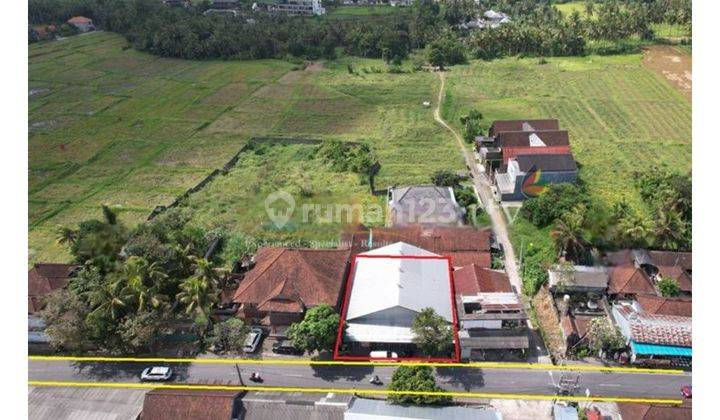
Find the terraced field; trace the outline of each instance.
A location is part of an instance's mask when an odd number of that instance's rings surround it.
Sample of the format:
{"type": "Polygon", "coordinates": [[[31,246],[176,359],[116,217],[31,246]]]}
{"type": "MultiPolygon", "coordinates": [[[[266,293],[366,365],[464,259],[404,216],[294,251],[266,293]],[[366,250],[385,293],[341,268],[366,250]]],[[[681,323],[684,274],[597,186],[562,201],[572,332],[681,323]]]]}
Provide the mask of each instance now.
{"type": "MultiPolygon", "coordinates": [[[[370,142],[377,148],[382,166],[376,182],[379,189],[391,184],[426,182],[430,173],[438,169],[462,169],[462,159],[451,138],[433,123],[430,109],[422,107],[422,102],[433,98],[438,85],[433,74],[421,72],[400,74],[374,73],[371,68],[385,68],[379,60],[342,59],[325,65],[313,65],[304,70],[285,61],[188,61],[159,58],[128,49],[121,36],[99,32],[29,47],[29,261],[65,261],[69,256],[55,242],[57,225],[71,226],[86,218],[100,216],[99,204],[109,204],[119,211],[121,219],[130,224],[144,220],[156,205],[166,205],[213,170],[220,167],[253,136],[270,136],[329,138],[370,142]],[[347,65],[352,64],[358,71],[356,75],[348,74],[347,65]]],[[[206,213],[201,202],[194,202],[202,225],[213,225],[217,197],[235,197],[238,201],[254,199],[254,195],[241,195],[237,183],[220,181],[208,196],[206,213]]],[[[231,230],[246,223],[238,218],[235,225],[226,219],[217,222],[231,230]]],[[[320,168],[312,168],[311,178],[324,173],[320,168]]],[[[337,178],[330,176],[325,182],[332,183],[337,178]]],[[[355,189],[339,200],[357,193],[355,189]]]]}
{"type": "Polygon", "coordinates": [[[661,76],[644,67],[641,55],[618,56],[565,58],[550,58],[547,64],[539,64],[537,59],[507,59],[490,62],[473,62],[469,65],[454,67],[448,78],[448,94],[443,113],[450,123],[459,125],[459,117],[472,108],[480,110],[488,122],[497,119],[526,118],[558,118],[562,128],[569,130],[574,155],[581,166],[581,178],[588,186],[592,194],[611,204],[622,199],[640,207],[640,199],[633,185],[633,171],[662,166],[681,171],[691,171],[691,104],[661,76]]]}

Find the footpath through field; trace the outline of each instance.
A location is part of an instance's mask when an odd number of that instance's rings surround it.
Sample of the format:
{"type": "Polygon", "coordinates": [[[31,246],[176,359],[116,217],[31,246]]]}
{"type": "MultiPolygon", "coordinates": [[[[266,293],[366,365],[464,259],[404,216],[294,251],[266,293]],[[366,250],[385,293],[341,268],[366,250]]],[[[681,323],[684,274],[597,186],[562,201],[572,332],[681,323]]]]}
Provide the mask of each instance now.
{"type": "Polygon", "coordinates": [[[476,162],[473,151],[466,148],[462,138],[442,117],[440,112],[445,90],[445,76],[443,71],[436,72],[440,79],[440,86],[436,106],[434,110],[434,119],[441,125],[451,132],[461,150],[468,168],[472,174],[472,178],[476,193],[491,221],[493,231],[497,240],[502,246],[504,250],[505,262],[505,269],[511,283],[516,289],[518,293],[522,293],[522,283],[518,270],[513,248],[509,238],[507,223],[494,198],[490,186],[490,182],[485,173],[480,171],[476,162]]]}

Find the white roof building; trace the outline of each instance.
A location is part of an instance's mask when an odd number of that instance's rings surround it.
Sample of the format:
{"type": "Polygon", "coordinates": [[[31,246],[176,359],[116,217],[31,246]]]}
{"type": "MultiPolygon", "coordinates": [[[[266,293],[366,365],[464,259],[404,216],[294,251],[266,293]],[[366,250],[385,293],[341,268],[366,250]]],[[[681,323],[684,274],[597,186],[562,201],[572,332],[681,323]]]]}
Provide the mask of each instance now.
{"type": "Polygon", "coordinates": [[[414,319],[421,310],[428,307],[432,308],[449,323],[453,323],[452,299],[450,285],[449,261],[441,256],[403,242],[399,242],[361,254],[356,257],[346,318],[347,327],[346,336],[349,341],[361,342],[412,343],[413,334],[411,328],[414,319]]]}

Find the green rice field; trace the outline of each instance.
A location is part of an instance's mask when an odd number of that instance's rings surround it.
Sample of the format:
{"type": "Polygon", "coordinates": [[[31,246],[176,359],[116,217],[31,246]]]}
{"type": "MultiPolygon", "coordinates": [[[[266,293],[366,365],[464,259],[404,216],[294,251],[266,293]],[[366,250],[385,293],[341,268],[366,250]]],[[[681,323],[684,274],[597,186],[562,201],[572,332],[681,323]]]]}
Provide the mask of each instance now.
{"type": "MultiPolygon", "coordinates": [[[[99,32],[29,46],[29,261],[66,261],[70,255],[55,242],[57,225],[72,226],[85,219],[100,216],[100,204],[107,204],[116,209],[125,223],[132,225],[144,220],[156,205],[166,205],[232,157],[251,137],[264,136],[328,138],[371,143],[377,151],[382,167],[376,181],[379,189],[394,184],[428,182],[429,175],[437,169],[463,169],[462,157],[451,137],[432,121],[432,109],[421,106],[423,101],[434,101],[439,85],[436,75],[425,72],[388,74],[381,60],[343,59],[306,68],[280,60],[250,61],[189,61],[160,58],[129,49],[121,36],[99,32]],[[357,74],[348,73],[348,64],[353,64],[357,74]]],[[[217,216],[221,196],[241,200],[255,200],[259,197],[236,190],[242,180],[209,186],[205,201],[192,201],[200,224],[212,226],[214,218],[224,227],[235,231],[248,224],[240,217],[217,216]]],[[[311,168],[310,178],[347,186],[347,194],[330,195],[338,199],[368,200],[367,186],[329,175],[321,168],[311,168]]],[[[238,170],[253,173],[252,167],[241,166],[238,170]]],[[[328,234],[318,231],[322,239],[328,234]]]]}

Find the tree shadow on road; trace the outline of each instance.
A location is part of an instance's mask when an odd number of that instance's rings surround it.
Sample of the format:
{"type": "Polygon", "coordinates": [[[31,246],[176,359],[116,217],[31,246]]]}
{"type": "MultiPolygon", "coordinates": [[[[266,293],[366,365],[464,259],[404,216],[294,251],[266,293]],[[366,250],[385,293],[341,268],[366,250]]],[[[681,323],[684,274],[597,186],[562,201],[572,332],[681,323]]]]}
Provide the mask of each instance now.
{"type": "MultiPolygon", "coordinates": [[[[134,379],[139,380],[141,374],[144,369],[154,365],[147,363],[107,362],[72,362],[72,366],[78,374],[93,380],[124,379],[134,379]]],[[[185,381],[188,377],[188,364],[169,364],[173,371],[173,380],[180,381],[185,381]]]]}
{"type": "Polygon", "coordinates": [[[348,366],[326,365],[311,365],[314,372],[314,376],[323,379],[323,380],[332,382],[341,379],[354,382],[359,382],[365,380],[373,371],[375,367],[369,366],[348,366]]]}
{"type": "Polygon", "coordinates": [[[482,370],[477,368],[441,367],[436,368],[438,381],[437,382],[438,386],[443,387],[443,384],[447,384],[454,387],[459,387],[467,391],[476,388],[484,386],[484,374],[482,370]]]}

